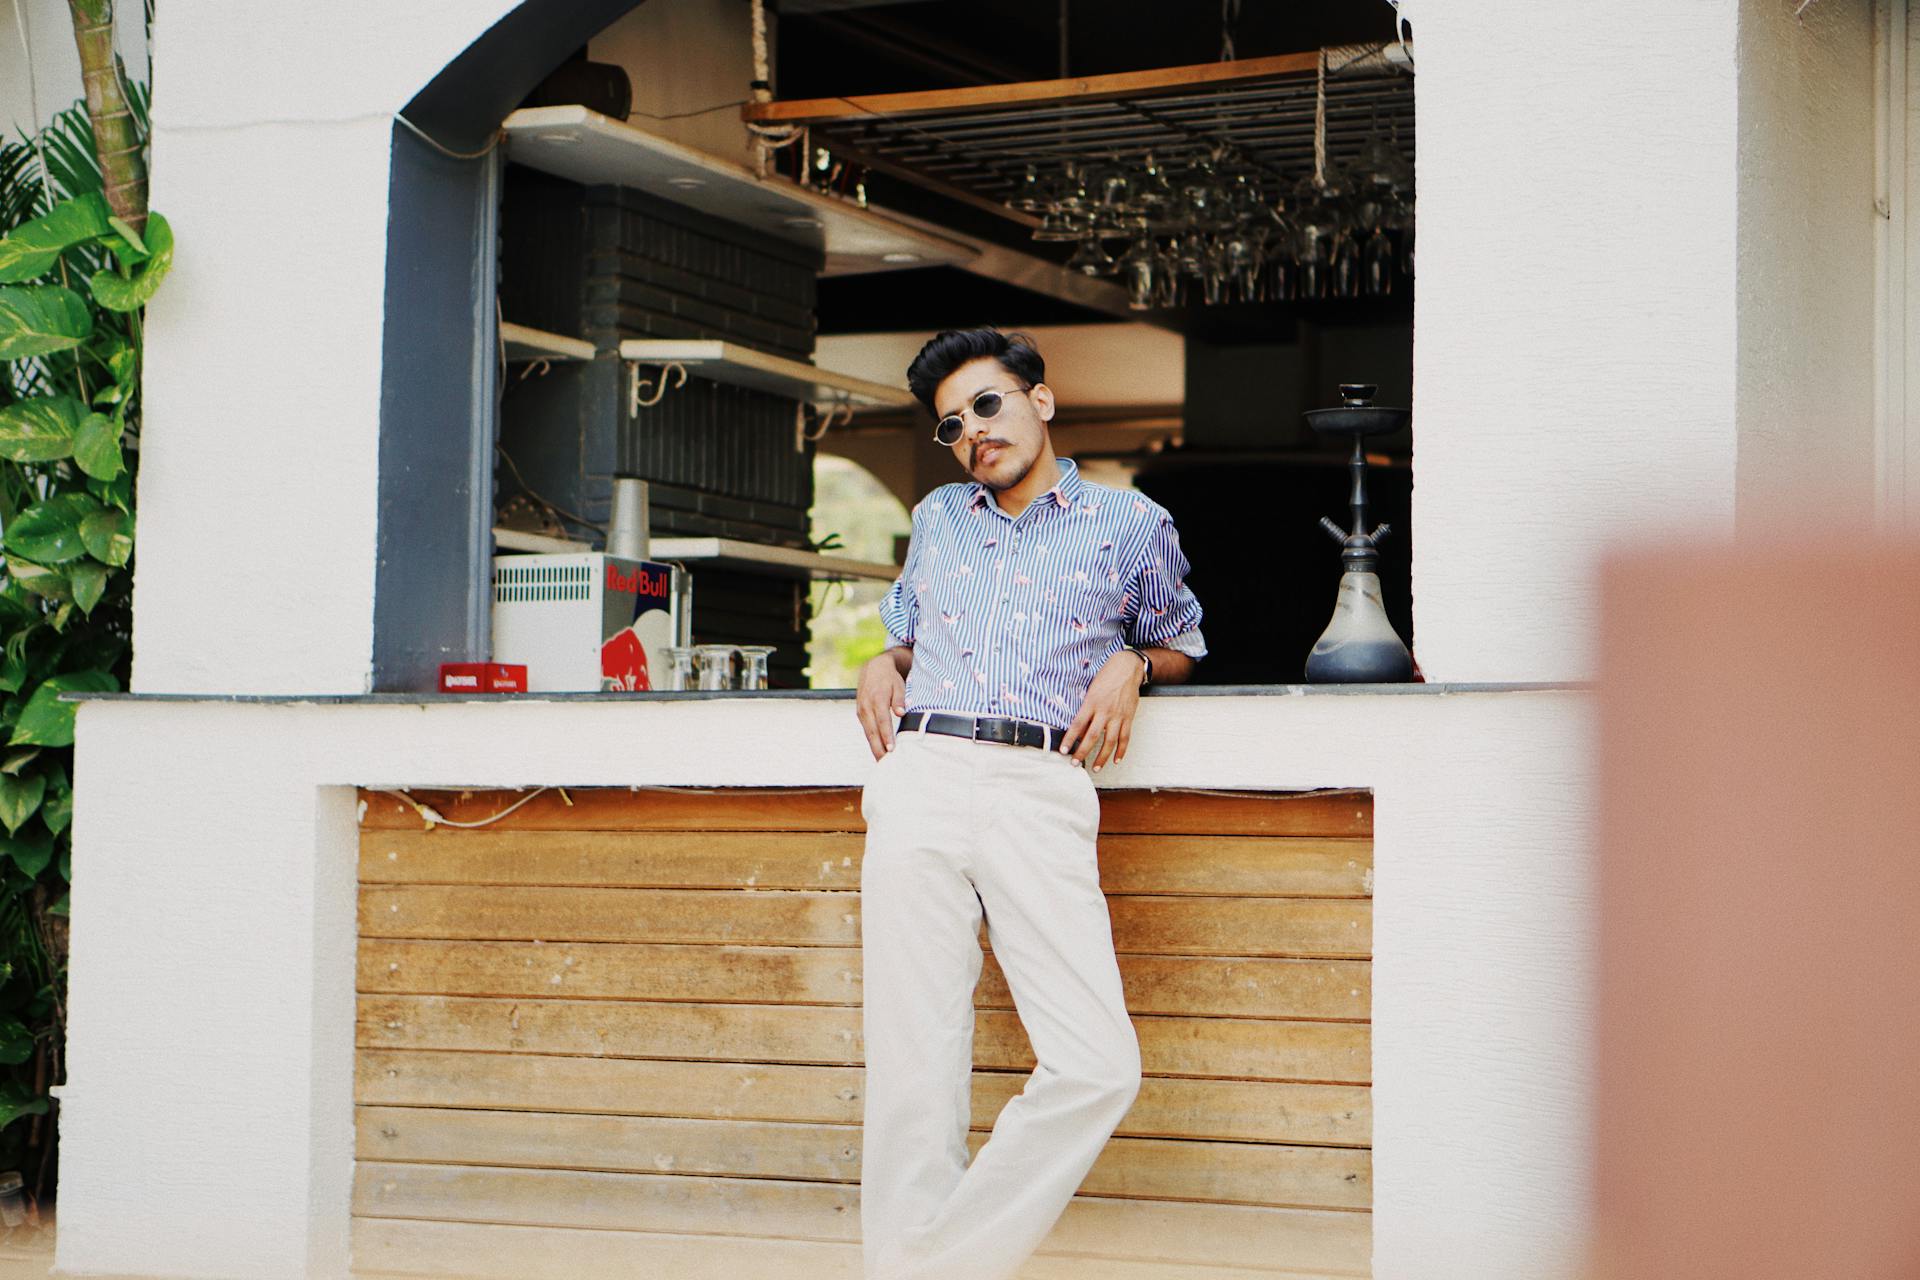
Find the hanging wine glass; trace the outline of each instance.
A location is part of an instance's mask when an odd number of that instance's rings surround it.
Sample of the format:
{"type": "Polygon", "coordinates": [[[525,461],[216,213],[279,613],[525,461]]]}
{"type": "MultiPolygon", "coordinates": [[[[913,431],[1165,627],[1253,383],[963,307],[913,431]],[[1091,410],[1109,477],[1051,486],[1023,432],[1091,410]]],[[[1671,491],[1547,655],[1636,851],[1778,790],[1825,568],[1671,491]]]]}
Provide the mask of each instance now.
{"type": "Polygon", "coordinates": [[[1129,211],[1140,214],[1150,220],[1163,219],[1176,203],[1178,194],[1171,184],[1163,166],[1158,163],[1153,152],[1148,152],[1143,158],[1143,169],[1133,183],[1130,192],[1129,211]]]}
{"type": "Polygon", "coordinates": [[[1038,242],[1067,242],[1081,239],[1085,229],[1078,224],[1068,211],[1050,208],[1043,213],[1041,223],[1032,233],[1031,238],[1038,242]]]}
{"type": "Polygon", "coordinates": [[[1156,302],[1160,258],[1150,237],[1142,236],[1130,245],[1117,263],[1120,277],[1127,290],[1130,309],[1141,310],[1151,309],[1156,302]]]}
{"type": "Polygon", "coordinates": [[[1095,171],[1089,182],[1099,207],[1117,213],[1130,207],[1132,194],[1133,178],[1131,171],[1123,164],[1118,156],[1109,156],[1101,167],[1095,171]]]}
{"type": "Polygon", "coordinates": [[[1154,305],[1158,307],[1170,307],[1176,305],[1179,299],[1180,270],[1171,242],[1164,246],[1156,245],[1155,262],[1154,305]]]}
{"type": "Polygon", "coordinates": [[[1097,236],[1090,235],[1081,240],[1075,251],[1066,264],[1067,269],[1077,271],[1089,276],[1105,275],[1114,272],[1117,266],[1116,260],[1107,252],[1097,236]]]}
{"type": "Polygon", "coordinates": [[[1024,166],[1023,173],[1016,184],[1015,193],[1006,203],[1017,210],[1029,213],[1042,213],[1048,208],[1053,194],[1042,180],[1037,165],[1030,163],[1024,166]]]}
{"type": "Polygon", "coordinates": [[[1358,234],[1348,229],[1336,237],[1329,277],[1330,292],[1337,297],[1350,299],[1360,295],[1362,266],[1358,234]]]}
{"type": "Polygon", "coordinates": [[[1369,296],[1385,296],[1391,293],[1395,250],[1391,241],[1383,227],[1377,226],[1368,234],[1361,256],[1361,269],[1364,291],[1369,296]]]}
{"type": "Polygon", "coordinates": [[[1240,301],[1252,301],[1254,292],[1254,284],[1258,263],[1258,251],[1253,237],[1245,226],[1241,225],[1224,234],[1218,241],[1218,254],[1220,268],[1233,295],[1240,301]]]}
{"type": "Polygon", "coordinates": [[[1087,185],[1085,167],[1078,161],[1069,159],[1063,162],[1052,202],[1054,206],[1068,213],[1079,214],[1089,210],[1093,203],[1093,197],[1087,185]]]}

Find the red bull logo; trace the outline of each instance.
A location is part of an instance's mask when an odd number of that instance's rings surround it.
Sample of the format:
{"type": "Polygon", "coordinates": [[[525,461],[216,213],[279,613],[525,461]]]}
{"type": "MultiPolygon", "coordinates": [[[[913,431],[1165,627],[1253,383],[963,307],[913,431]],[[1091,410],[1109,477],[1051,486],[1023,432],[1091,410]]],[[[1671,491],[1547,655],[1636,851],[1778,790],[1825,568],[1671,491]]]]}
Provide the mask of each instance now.
{"type": "Polygon", "coordinates": [[[668,570],[649,571],[645,568],[637,566],[630,572],[623,572],[615,561],[608,559],[605,565],[606,579],[606,589],[608,593],[624,593],[666,599],[670,591],[668,570]]]}

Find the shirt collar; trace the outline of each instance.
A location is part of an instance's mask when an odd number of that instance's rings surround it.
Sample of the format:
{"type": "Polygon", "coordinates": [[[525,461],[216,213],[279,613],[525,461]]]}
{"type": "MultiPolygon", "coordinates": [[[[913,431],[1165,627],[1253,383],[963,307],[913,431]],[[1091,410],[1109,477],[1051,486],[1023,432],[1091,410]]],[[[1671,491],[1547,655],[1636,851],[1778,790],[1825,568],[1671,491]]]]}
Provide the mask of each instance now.
{"type": "MultiPolygon", "coordinates": [[[[1070,458],[1056,458],[1061,474],[1060,480],[1036,501],[1051,501],[1057,507],[1070,508],[1078,501],[1084,482],[1078,472],[1077,464],[1070,458]]],[[[989,490],[976,480],[970,484],[970,495],[967,505],[970,510],[982,507],[991,500],[989,490]]]]}

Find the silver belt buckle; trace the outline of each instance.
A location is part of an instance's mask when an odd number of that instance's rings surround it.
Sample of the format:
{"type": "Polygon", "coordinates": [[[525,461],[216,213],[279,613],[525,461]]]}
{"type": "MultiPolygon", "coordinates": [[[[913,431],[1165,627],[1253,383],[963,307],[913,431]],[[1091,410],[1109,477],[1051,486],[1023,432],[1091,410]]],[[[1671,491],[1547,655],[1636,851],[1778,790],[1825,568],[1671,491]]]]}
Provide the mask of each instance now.
{"type": "Polygon", "coordinates": [[[974,740],[1009,745],[1017,743],[1017,725],[1014,721],[1004,718],[992,718],[998,720],[998,727],[983,735],[982,730],[989,717],[976,717],[974,725],[974,740]]]}

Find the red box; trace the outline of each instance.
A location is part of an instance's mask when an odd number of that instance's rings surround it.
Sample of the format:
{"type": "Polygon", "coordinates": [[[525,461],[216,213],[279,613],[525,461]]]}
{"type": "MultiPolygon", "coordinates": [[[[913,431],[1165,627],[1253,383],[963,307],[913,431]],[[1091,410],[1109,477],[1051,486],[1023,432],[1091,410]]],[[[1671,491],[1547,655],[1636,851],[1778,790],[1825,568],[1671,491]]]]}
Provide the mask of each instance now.
{"type": "Polygon", "coordinates": [[[527,666],[523,664],[483,663],[444,663],[439,666],[439,691],[444,692],[473,693],[479,692],[490,693],[523,692],[527,691],[527,666]]]}

